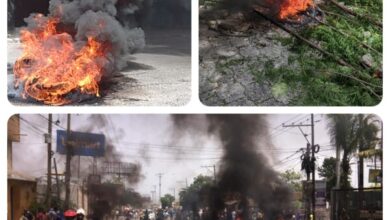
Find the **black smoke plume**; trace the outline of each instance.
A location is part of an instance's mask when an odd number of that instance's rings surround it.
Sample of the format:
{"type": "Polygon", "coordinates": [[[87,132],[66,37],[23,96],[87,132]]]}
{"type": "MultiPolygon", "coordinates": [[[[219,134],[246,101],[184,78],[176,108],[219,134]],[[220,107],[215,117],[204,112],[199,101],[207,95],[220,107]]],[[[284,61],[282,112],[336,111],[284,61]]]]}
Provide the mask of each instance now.
{"type": "MultiPolygon", "coordinates": [[[[101,173],[103,164],[106,162],[123,162],[126,160],[122,155],[117,149],[112,139],[119,140],[123,135],[123,131],[114,128],[114,125],[103,115],[94,114],[89,116],[86,120],[94,123],[89,123],[76,129],[77,131],[84,132],[96,132],[104,128],[107,128],[107,130],[115,129],[114,131],[111,135],[115,135],[116,136],[111,136],[106,133],[106,144],[104,157],[97,159],[96,167],[93,167],[92,158],[87,159],[83,158],[80,165],[80,176],[86,176],[92,172],[101,173]]],[[[129,187],[140,182],[144,177],[142,173],[142,166],[138,163],[125,163],[131,166],[131,175],[121,177],[129,187]]],[[[72,173],[78,173],[78,164],[75,160],[79,159],[74,157],[73,161],[74,161],[71,165],[72,169],[72,173]]]]}
{"type": "MultiPolygon", "coordinates": [[[[96,164],[92,162],[92,159],[86,160],[84,156],[82,158],[80,170],[80,176],[85,177],[90,174],[99,175],[101,178],[101,183],[90,183],[88,186],[88,192],[90,203],[90,211],[92,214],[92,219],[97,220],[103,219],[104,215],[110,214],[113,209],[121,205],[126,205],[130,204],[134,207],[141,207],[150,200],[137,192],[132,188],[141,181],[144,177],[142,173],[142,166],[138,163],[125,163],[130,167],[131,173],[121,176],[114,174],[110,174],[103,172],[103,167],[105,162],[111,163],[116,162],[124,162],[125,158],[120,154],[112,140],[119,140],[123,135],[123,131],[115,129],[114,124],[104,115],[93,114],[87,117],[86,121],[92,123],[86,123],[75,130],[82,132],[98,132],[103,129],[113,131],[110,135],[106,132],[106,145],[104,157],[96,158],[96,164]],[[118,178],[121,182],[117,182],[118,178]]],[[[72,169],[72,175],[76,175],[76,170],[79,168],[75,160],[78,158],[73,158],[72,169]]]]}
{"type": "Polygon", "coordinates": [[[271,145],[266,122],[265,117],[260,115],[173,115],[172,119],[176,128],[175,132],[177,137],[194,133],[193,138],[199,139],[212,137],[218,139],[224,151],[222,159],[218,171],[216,184],[213,190],[210,191],[210,220],[218,219],[218,214],[224,210],[226,200],[230,197],[240,197],[243,219],[249,219],[249,199],[254,200],[256,204],[265,214],[266,219],[275,219],[277,215],[281,214],[289,208],[290,202],[290,191],[286,184],[280,179],[276,171],[274,171],[265,155],[260,150],[271,145]]]}

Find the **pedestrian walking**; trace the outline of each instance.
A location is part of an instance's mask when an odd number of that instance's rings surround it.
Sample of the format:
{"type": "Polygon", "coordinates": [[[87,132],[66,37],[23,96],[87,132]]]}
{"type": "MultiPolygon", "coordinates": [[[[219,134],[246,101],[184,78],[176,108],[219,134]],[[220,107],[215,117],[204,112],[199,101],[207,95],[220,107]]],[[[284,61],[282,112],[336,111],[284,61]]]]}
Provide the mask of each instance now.
{"type": "Polygon", "coordinates": [[[36,218],[34,219],[39,220],[47,220],[47,217],[43,209],[44,208],[38,208],[38,213],[37,211],[36,218]]]}
{"type": "Polygon", "coordinates": [[[57,219],[57,215],[56,210],[55,212],[53,208],[52,208],[48,211],[47,215],[47,219],[50,220],[59,220],[57,219]]]}
{"type": "Polygon", "coordinates": [[[85,212],[83,208],[79,208],[76,213],[77,213],[76,218],[78,220],[84,220],[85,214],[85,212]]]}
{"type": "Polygon", "coordinates": [[[28,210],[24,210],[22,217],[21,216],[20,220],[34,220],[34,217],[32,213],[28,210]]]}

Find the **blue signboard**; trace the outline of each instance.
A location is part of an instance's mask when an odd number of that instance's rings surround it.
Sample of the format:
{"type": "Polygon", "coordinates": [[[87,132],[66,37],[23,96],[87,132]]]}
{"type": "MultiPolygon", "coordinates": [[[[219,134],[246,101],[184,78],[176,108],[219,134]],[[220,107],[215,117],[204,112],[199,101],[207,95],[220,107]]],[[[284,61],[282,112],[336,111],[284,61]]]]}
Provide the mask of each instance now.
{"type": "Polygon", "coordinates": [[[61,154],[66,154],[66,150],[67,144],[71,147],[71,151],[72,155],[87,156],[99,157],[104,156],[105,150],[105,136],[101,134],[86,133],[80,132],[73,132],[75,131],[70,132],[70,136],[68,140],[67,136],[67,132],[63,130],[57,130],[57,152],[61,154]]]}

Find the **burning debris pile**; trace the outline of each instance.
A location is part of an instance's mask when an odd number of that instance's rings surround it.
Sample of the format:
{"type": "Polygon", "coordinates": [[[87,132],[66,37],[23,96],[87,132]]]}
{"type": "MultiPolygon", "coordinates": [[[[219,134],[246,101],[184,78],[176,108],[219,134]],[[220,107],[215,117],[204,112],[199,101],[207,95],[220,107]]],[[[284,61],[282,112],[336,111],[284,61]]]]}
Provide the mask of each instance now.
{"type": "MultiPolygon", "coordinates": [[[[124,66],[124,57],[140,49],[145,45],[144,32],[139,28],[129,28],[128,25],[123,26],[117,19],[116,0],[101,0],[97,1],[81,0],[70,1],[66,0],[51,0],[48,17],[41,14],[32,14],[26,19],[27,27],[22,29],[20,34],[23,50],[23,54],[16,62],[14,66],[15,82],[15,87],[23,86],[24,98],[32,98],[45,104],[58,105],[66,104],[84,96],[100,96],[99,89],[101,81],[115,70],[124,66]]],[[[136,11],[141,1],[126,3],[128,13],[136,11]]]]}
{"type": "Polygon", "coordinates": [[[247,0],[241,1],[238,4],[237,1],[231,0],[224,0],[220,3],[220,7],[229,9],[250,10],[255,6],[259,6],[263,8],[268,11],[269,15],[279,19],[280,20],[292,19],[296,18],[299,14],[308,10],[316,6],[313,0],[247,0]]]}
{"type": "Polygon", "coordinates": [[[222,160],[219,167],[215,186],[210,190],[209,201],[210,214],[209,219],[218,219],[218,215],[225,209],[225,199],[237,194],[241,201],[241,212],[243,219],[249,219],[249,207],[248,200],[253,200],[261,210],[265,213],[266,219],[273,219],[288,209],[290,204],[290,191],[278,176],[271,166],[265,154],[261,153],[261,149],[270,145],[266,121],[264,117],[259,115],[208,115],[204,116],[178,115],[171,116],[176,129],[176,135],[196,134],[197,138],[201,139],[202,137],[215,138],[221,144],[224,151],[222,160]]]}

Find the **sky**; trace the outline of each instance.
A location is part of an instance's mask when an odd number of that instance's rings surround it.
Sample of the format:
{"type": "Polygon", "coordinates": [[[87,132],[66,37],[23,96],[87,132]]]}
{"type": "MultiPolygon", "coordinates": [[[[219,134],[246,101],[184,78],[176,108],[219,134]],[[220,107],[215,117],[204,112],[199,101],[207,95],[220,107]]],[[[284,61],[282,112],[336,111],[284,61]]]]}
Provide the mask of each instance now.
{"type": "MultiPolygon", "coordinates": [[[[168,193],[178,195],[179,190],[192,183],[194,177],[201,175],[199,174],[213,176],[213,164],[218,170],[218,163],[223,153],[217,140],[210,138],[203,138],[196,134],[189,134],[179,140],[174,136],[172,124],[169,115],[93,115],[71,115],[71,131],[77,131],[104,134],[106,138],[106,143],[111,143],[114,147],[115,158],[123,162],[135,163],[141,165],[141,172],[142,176],[139,183],[130,185],[142,194],[150,196],[152,190],[158,190],[158,173],[162,173],[161,184],[161,195],[168,193]]],[[[301,127],[302,133],[298,127],[284,127],[284,125],[310,124],[310,115],[279,115],[266,115],[268,124],[264,125],[268,128],[272,145],[265,149],[257,149],[267,155],[270,163],[276,171],[281,172],[290,169],[300,172],[300,157],[302,153],[299,148],[306,148],[306,141],[304,133],[311,142],[311,128],[307,126],[301,127]]],[[[48,115],[37,114],[33,115],[20,115],[21,135],[21,141],[13,144],[13,170],[34,177],[44,177],[47,170],[47,148],[44,142],[44,133],[47,133],[48,115]]],[[[316,154],[317,160],[317,165],[321,165],[324,158],[336,155],[328,133],[326,115],[314,115],[315,127],[315,144],[320,144],[320,151],[316,154]]],[[[53,114],[53,132],[52,139],[54,152],[56,148],[56,130],[66,130],[67,115],[61,115],[53,114]]],[[[58,164],[59,173],[63,173],[65,168],[65,156],[58,153],[53,154],[58,164]]],[[[89,172],[93,159],[85,156],[80,158],[83,164],[81,174],[89,172]]],[[[356,164],[352,164],[352,185],[356,185],[356,164]]],[[[74,157],[72,163],[78,163],[78,157],[74,157]]],[[[77,174],[73,171],[74,179],[77,174]]],[[[305,178],[303,171],[301,176],[305,178]]]]}

